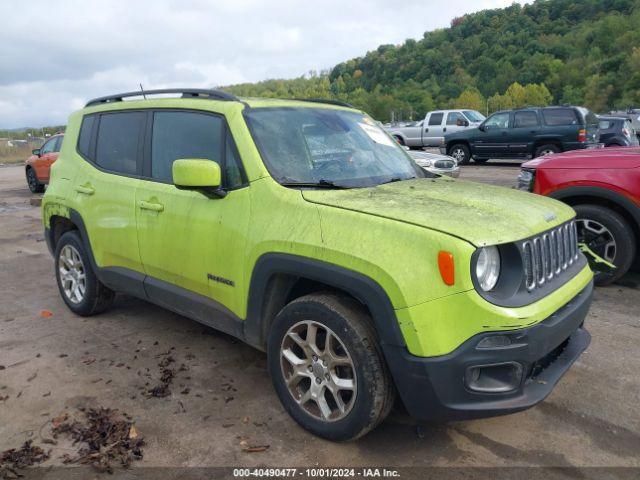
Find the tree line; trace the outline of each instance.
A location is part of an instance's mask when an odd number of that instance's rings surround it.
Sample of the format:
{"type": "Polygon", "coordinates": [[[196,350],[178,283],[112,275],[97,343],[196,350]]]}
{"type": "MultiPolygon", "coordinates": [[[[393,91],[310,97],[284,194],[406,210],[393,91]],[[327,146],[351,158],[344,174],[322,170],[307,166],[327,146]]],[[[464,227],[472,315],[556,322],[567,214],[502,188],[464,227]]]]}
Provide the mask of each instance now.
{"type": "Polygon", "coordinates": [[[586,106],[597,112],[640,104],[640,0],[538,0],[529,5],[514,4],[506,8],[481,11],[452,20],[450,27],[425,33],[420,40],[409,39],[400,45],[383,45],[361,57],[342,62],[329,70],[288,80],[274,80],[229,86],[224,89],[237,95],[288,98],[332,98],[342,100],[366,111],[379,120],[420,118],[428,111],[437,108],[473,108],[484,113],[530,105],[569,104],[586,106]]]}

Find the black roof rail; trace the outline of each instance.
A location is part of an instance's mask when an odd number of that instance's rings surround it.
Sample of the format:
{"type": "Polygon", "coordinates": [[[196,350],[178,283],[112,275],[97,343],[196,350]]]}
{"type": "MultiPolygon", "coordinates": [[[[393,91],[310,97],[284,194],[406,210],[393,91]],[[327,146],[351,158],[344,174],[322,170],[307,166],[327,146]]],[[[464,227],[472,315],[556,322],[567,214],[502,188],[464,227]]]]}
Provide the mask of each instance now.
{"type": "Polygon", "coordinates": [[[142,90],[118,94],[95,98],[86,103],[86,107],[115,102],[121,102],[124,98],[141,96],[146,98],[146,96],[164,94],[181,94],[182,98],[200,98],[213,100],[232,101],[241,101],[234,95],[220,90],[206,89],[184,89],[176,88],[172,89],[142,90]]]}
{"type": "Polygon", "coordinates": [[[319,103],[323,103],[333,105],[341,106],[351,108],[357,108],[352,105],[348,103],[338,100],[331,99],[311,98],[295,98],[291,100],[306,102],[319,103]]]}

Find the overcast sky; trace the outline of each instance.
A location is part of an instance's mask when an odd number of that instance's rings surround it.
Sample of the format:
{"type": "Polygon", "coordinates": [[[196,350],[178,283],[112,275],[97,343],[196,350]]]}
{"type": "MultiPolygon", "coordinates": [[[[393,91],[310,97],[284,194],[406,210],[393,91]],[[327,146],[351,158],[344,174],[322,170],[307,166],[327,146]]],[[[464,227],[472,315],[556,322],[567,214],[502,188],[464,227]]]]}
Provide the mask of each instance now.
{"type": "Polygon", "coordinates": [[[508,6],[513,0],[227,0],[178,0],[78,1],[0,0],[0,128],[63,124],[71,111],[82,107],[87,100],[94,97],[137,89],[140,82],[146,89],[181,86],[207,87],[274,78],[294,78],[312,70],[326,69],[341,61],[360,56],[382,44],[398,44],[409,38],[421,38],[423,32],[447,26],[452,18],[472,11],[508,6]]]}

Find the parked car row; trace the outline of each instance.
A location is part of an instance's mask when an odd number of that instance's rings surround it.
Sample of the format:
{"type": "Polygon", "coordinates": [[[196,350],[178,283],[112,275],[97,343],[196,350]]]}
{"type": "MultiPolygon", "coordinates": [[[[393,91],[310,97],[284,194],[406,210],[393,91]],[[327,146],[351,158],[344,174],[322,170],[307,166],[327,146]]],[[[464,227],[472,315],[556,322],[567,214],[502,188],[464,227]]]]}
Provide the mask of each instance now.
{"type": "Polygon", "coordinates": [[[582,107],[545,107],[543,108],[525,108],[494,113],[475,128],[471,128],[446,135],[440,147],[442,152],[453,157],[462,165],[473,159],[477,162],[484,162],[492,158],[503,158],[528,159],[554,153],[597,146],[598,137],[598,118],[589,110],[582,107]]]}
{"type": "Polygon", "coordinates": [[[485,118],[481,113],[474,110],[440,110],[427,113],[423,120],[407,126],[386,128],[389,133],[402,145],[414,148],[419,148],[433,146],[437,147],[442,144],[446,135],[480,125],[485,118]]]}

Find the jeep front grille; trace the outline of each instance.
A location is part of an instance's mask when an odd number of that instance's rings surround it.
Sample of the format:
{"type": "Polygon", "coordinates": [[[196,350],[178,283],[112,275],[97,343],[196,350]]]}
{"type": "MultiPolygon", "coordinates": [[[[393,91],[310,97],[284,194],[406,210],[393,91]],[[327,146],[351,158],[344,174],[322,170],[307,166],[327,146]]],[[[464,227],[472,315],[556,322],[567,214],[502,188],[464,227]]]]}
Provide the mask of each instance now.
{"type": "Polygon", "coordinates": [[[571,221],[543,234],[527,240],[522,243],[526,288],[530,291],[543,285],[548,281],[559,275],[573,264],[578,259],[579,253],[577,242],[577,233],[575,221],[571,221]]]}

